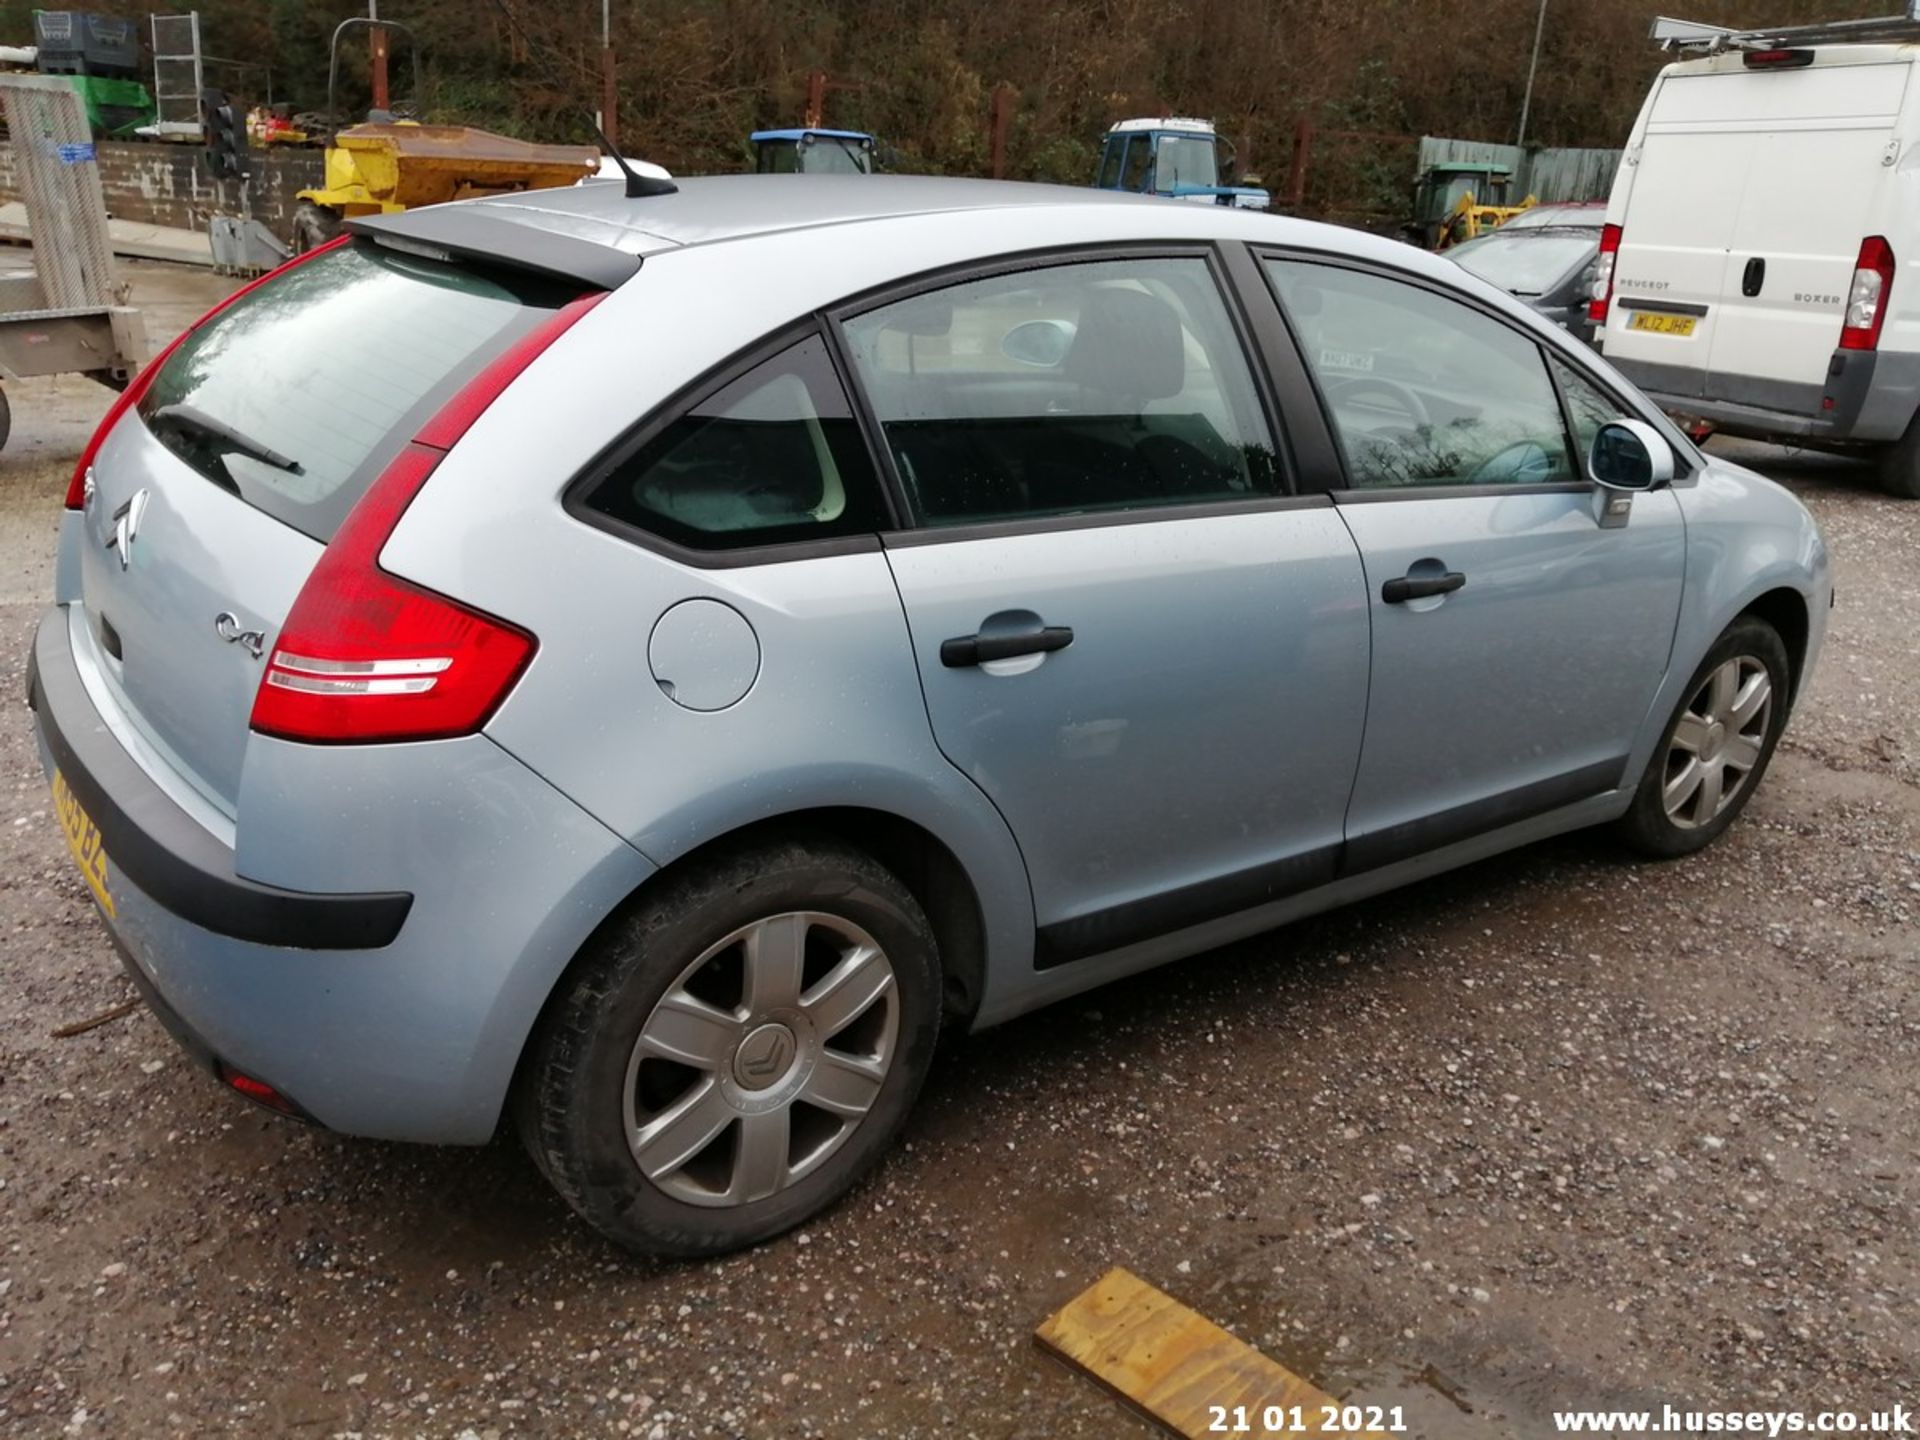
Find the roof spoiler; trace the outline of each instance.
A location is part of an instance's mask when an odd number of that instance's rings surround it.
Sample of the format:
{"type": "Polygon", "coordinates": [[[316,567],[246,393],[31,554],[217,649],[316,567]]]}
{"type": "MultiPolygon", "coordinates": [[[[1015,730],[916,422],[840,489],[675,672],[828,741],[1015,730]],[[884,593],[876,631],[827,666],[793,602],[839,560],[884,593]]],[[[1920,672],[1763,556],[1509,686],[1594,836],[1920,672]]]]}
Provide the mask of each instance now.
{"type": "Polygon", "coordinates": [[[1656,18],[1651,28],[1651,38],[1664,50],[1711,54],[1735,50],[1755,50],[1849,43],[1920,43],[1920,0],[1908,0],[1907,11],[1902,15],[1820,23],[1763,30],[1743,30],[1664,17],[1656,18]]]}
{"type": "Polygon", "coordinates": [[[521,270],[601,290],[613,290],[631,278],[641,267],[640,257],[607,245],[507,218],[480,205],[458,204],[437,206],[350,218],[343,228],[392,249],[433,259],[468,259],[521,270]]]}

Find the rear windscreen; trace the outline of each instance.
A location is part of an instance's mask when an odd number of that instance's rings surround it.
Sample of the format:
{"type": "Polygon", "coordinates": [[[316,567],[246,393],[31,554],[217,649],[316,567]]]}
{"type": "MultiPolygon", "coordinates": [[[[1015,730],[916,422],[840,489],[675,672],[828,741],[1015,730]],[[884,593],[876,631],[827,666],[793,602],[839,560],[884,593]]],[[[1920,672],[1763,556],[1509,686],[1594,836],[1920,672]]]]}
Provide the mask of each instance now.
{"type": "Polygon", "coordinates": [[[1538,296],[1556,287],[1577,267],[1597,254],[1598,232],[1535,232],[1513,235],[1496,232],[1452,249],[1448,256],[1465,269],[1519,296],[1538,296]]]}
{"type": "Polygon", "coordinates": [[[535,281],[523,282],[395,252],[361,241],[322,253],[249,293],[189,335],[172,354],[137,407],[152,435],[195,470],[277,519],[325,543],[381,469],[429,416],[494,356],[572,296],[535,281]]]}

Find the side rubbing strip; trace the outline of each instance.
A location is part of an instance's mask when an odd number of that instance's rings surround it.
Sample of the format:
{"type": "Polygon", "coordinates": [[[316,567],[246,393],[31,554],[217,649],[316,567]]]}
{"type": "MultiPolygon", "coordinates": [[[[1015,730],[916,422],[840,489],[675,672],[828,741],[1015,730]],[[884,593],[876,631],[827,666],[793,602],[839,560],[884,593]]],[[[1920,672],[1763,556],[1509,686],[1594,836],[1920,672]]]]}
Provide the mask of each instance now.
{"type": "Polygon", "coordinates": [[[1171,891],[1041,927],[1036,936],[1035,967],[1045,969],[1113,950],[1312,889],[1334,879],[1340,846],[1327,846],[1171,891]]]}
{"type": "Polygon", "coordinates": [[[1340,872],[1343,876],[1383,867],[1617,789],[1623,779],[1627,759],[1621,756],[1417,819],[1349,838],[1340,872]]]}

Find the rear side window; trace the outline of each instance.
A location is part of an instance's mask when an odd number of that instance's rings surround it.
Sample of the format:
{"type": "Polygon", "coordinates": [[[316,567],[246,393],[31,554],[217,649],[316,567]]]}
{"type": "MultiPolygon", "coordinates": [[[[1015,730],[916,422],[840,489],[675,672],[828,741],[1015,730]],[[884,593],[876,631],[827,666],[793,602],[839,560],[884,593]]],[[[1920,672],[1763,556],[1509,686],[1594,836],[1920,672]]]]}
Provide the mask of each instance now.
{"type": "Polygon", "coordinates": [[[868,456],[844,390],[822,338],[812,334],[762,362],[686,409],[612,468],[579,502],[592,511],[679,543],[700,548],[723,549],[870,534],[885,527],[884,511],[868,456]]]}
{"type": "Polygon", "coordinates": [[[494,356],[576,294],[539,282],[492,278],[468,269],[356,243],[317,256],[247,295],[190,335],[169,358],[138,407],[153,436],[194,469],[277,519],[325,543],[380,470],[432,412],[494,356]]]}
{"type": "Polygon", "coordinates": [[[1274,452],[1251,372],[1208,265],[1202,258],[1142,258],[1028,269],[922,293],[852,318],[845,327],[859,376],[876,412],[917,520],[930,526],[1254,499],[1278,493],[1274,452]]]}

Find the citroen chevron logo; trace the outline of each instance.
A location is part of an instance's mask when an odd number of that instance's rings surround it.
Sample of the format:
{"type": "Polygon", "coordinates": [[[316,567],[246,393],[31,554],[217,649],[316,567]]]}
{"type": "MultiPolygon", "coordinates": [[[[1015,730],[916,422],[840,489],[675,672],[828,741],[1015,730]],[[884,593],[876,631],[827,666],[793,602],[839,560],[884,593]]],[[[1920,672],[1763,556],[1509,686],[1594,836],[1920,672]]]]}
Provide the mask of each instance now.
{"type": "Polygon", "coordinates": [[[149,491],[142,488],[116,509],[112,514],[113,529],[104,546],[109,550],[116,551],[123,571],[129,568],[131,563],[131,552],[149,497],[149,491]]]}

